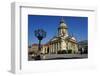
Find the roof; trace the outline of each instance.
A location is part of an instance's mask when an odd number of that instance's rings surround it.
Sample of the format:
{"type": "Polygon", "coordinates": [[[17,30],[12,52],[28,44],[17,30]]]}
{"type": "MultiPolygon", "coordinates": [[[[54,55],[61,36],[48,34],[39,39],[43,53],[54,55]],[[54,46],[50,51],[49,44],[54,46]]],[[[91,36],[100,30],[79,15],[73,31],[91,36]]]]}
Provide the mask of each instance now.
{"type": "MultiPolygon", "coordinates": [[[[74,38],[76,37],[70,36],[66,37],[65,39],[75,43],[77,43],[76,39],[74,38]]],[[[54,36],[48,43],[51,42],[55,41],[59,39],[60,41],[61,37],[54,36]]]]}
{"type": "Polygon", "coordinates": [[[32,44],[32,46],[38,46],[38,44],[32,44]]]}
{"type": "MultiPolygon", "coordinates": [[[[38,44],[32,44],[32,46],[38,46],[38,44]]],[[[41,44],[42,47],[44,44],[41,44]]]]}

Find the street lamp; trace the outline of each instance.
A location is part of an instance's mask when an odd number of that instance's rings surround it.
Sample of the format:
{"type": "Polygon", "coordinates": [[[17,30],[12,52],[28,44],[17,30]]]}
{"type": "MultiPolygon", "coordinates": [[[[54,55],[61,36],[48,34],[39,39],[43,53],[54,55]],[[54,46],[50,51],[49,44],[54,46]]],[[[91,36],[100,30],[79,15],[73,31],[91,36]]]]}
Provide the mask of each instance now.
{"type": "Polygon", "coordinates": [[[42,29],[38,29],[34,31],[35,35],[39,41],[38,50],[38,54],[40,57],[41,45],[41,40],[46,37],[46,32],[42,29]]]}

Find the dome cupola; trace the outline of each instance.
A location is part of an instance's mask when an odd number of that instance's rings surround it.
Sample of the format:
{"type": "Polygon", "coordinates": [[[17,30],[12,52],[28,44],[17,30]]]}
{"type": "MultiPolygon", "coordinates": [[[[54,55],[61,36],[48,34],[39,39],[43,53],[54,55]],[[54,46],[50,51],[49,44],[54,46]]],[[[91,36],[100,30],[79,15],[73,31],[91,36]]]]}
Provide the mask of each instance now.
{"type": "Polygon", "coordinates": [[[62,19],[61,19],[59,28],[63,28],[67,29],[67,25],[66,25],[64,20],[62,16],[62,19]]]}
{"type": "Polygon", "coordinates": [[[58,30],[58,36],[68,36],[68,30],[66,29],[68,29],[66,24],[62,16],[60,23],[58,30]]]}

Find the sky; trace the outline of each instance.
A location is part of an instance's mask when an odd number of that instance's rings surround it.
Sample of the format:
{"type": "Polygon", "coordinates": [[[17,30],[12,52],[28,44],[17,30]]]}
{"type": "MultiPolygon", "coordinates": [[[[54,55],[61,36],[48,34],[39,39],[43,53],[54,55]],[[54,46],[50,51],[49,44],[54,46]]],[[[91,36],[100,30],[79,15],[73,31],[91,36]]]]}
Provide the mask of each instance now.
{"type": "MultiPolygon", "coordinates": [[[[42,40],[42,44],[45,44],[47,42],[53,37],[57,35],[59,25],[62,18],[62,16],[54,16],[40,15],[28,15],[28,45],[35,44],[33,43],[38,43],[38,39],[35,37],[34,32],[34,31],[38,29],[42,29],[47,32],[46,36],[47,37],[42,40]]],[[[74,36],[77,40],[77,41],[88,40],[88,17],[82,17],[68,16],[63,16],[63,18],[65,22],[66,23],[68,28],[68,32],[69,34],[74,36]]]]}

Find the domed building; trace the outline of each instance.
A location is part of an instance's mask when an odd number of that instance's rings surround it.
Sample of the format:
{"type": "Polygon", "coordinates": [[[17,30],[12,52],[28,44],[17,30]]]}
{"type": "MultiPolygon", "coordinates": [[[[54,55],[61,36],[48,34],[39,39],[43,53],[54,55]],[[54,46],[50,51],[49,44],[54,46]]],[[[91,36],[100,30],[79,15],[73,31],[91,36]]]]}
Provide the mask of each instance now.
{"type": "Polygon", "coordinates": [[[59,25],[58,29],[58,33],[56,37],[55,35],[52,39],[51,38],[49,42],[47,42],[47,45],[46,43],[43,47],[42,45],[42,49],[41,53],[48,54],[53,54],[66,53],[78,53],[78,46],[77,41],[75,37],[69,35],[68,30],[68,26],[65,22],[63,18],[62,18],[59,25]]]}

